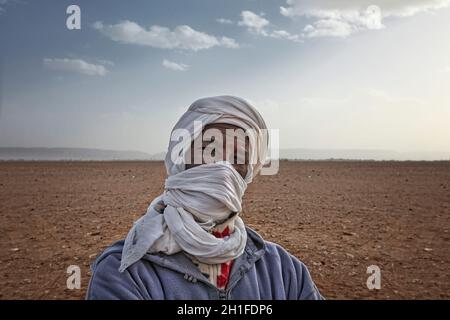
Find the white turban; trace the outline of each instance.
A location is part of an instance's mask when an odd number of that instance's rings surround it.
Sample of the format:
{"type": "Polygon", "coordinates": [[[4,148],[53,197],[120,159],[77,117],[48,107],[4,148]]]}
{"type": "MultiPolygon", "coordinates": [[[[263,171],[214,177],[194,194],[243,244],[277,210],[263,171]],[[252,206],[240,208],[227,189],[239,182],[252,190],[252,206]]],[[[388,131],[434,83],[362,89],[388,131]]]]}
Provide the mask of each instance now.
{"type": "Polygon", "coordinates": [[[259,171],[264,163],[267,152],[267,128],[263,119],[256,109],[243,99],[231,96],[220,96],[200,99],[194,102],[176,124],[171,135],[178,129],[188,130],[191,139],[184,141],[170,140],[165,162],[168,175],[166,180],[164,193],[152,201],[145,215],[136,221],[127,236],[123,249],[120,269],[121,273],[129,266],[141,259],[147,253],[162,252],[168,255],[183,251],[195,257],[201,262],[209,264],[223,263],[236,258],[242,254],[245,248],[247,236],[243,220],[237,215],[242,211],[241,201],[247,186],[259,171]],[[249,156],[249,164],[244,179],[228,161],[221,161],[199,165],[186,170],[184,161],[178,161],[185,158],[183,151],[189,150],[188,146],[201,134],[205,126],[214,123],[230,124],[246,130],[250,141],[249,156]],[[225,238],[217,238],[209,232],[217,223],[229,217],[231,213],[237,213],[233,217],[235,224],[234,232],[225,238]]]}

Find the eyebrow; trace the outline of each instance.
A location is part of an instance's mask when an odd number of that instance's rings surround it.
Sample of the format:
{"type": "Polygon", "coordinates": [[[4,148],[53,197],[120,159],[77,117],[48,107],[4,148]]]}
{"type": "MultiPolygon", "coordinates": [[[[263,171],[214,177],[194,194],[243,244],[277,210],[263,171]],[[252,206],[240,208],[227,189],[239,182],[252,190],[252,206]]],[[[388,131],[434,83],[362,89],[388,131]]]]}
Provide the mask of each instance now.
{"type": "MultiPolygon", "coordinates": [[[[214,141],[207,141],[203,140],[202,142],[202,146],[206,146],[210,144],[216,142],[214,141]]],[[[245,152],[248,153],[248,150],[246,150],[250,148],[250,147],[249,145],[249,148],[245,148],[245,152]]]]}

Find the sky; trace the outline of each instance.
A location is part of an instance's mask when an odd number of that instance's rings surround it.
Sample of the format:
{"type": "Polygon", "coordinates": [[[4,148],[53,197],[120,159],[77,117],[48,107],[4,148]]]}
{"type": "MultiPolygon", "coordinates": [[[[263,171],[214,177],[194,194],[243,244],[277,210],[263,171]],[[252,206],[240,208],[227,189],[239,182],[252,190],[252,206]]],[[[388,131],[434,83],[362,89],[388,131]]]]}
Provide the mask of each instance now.
{"type": "Polygon", "coordinates": [[[426,151],[450,151],[450,0],[242,0],[128,1],[0,0],[0,147],[76,147],[142,151],[156,153],[166,150],[171,130],[177,120],[193,101],[202,97],[226,94],[239,96],[252,102],[272,129],[279,129],[280,148],[355,149],[379,149],[403,152],[426,151]],[[67,29],[68,6],[75,4],[80,8],[80,29],[67,29]]]}

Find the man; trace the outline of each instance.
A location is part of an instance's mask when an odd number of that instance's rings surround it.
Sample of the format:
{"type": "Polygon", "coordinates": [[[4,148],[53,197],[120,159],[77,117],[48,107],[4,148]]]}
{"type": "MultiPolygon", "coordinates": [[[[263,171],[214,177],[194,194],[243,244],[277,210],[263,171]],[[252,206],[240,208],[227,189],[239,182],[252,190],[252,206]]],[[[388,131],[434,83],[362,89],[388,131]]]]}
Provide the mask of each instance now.
{"type": "Polygon", "coordinates": [[[221,96],[196,100],[173,128],[165,163],[168,174],[164,193],[151,202],[146,214],[137,221],[129,232],[125,241],[119,241],[107,249],[97,258],[92,267],[93,271],[87,294],[87,299],[316,299],[322,298],[305,265],[277,244],[265,241],[253,230],[245,226],[240,216],[242,199],[247,185],[261,169],[267,153],[266,125],[259,112],[243,99],[230,96],[221,96]],[[246,135],[235,134],[239,130],[246,135]]]}

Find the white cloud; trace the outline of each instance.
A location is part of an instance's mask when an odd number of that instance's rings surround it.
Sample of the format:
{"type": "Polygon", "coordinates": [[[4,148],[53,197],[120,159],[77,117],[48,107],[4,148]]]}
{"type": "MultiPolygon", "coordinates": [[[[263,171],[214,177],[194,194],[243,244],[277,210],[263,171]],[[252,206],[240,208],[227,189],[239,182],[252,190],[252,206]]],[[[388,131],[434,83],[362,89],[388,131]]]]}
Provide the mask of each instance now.
{"type": "Polygon", "coordinates": [[[405,17],[414,15],[421,12],[427,12],[450,6],[450,0],[287,0],[287,7],[280,7],[280,14],[290,17],[301,16],[314,20],[304,28],[304,37],[346,37],[358,31],[370,29],[380,29],[384,27],[383,23],[383,19],[387,17],[405,17]]]}
{"type": "Polygon", "coordinates": [[[189,67],[188,65],[180,63],[178,63],[164,59],[162,63],[163,66],[168,69],[175,71],[186,71],[189,67]]]}
{"type": "Polygon", "coordinates": [[[322,19],[317,21],[313,24],[309,24],[302,30],[304,31],[303,36],[311,38],[316,37],[346,37],[355,32],[358,28],[358,27],[347,22],[337,19],[322,19]]]}
{"type": "Polygon", "coordinates": [[[235,49],[239,48],[239,46],[237,42],[234,39],[223,36],[221,39],[221,45],[227,48],[231,48],[235,49]]]}
{"type": "Polygon", "coordinates": [[[250,11],[242,11],[241,14],[241,21],[238,22],[238,25],[247,27],[249,31],[259,34],[265,35],[267,34],[265,28],[270,25],[270,22],[266,19],[261,16],[250,11]]]}
{"type": "Polygon", "coordinates": [[[299,35],[292,34],[285,30],[268,30],[271,25],[270,21],[266,19],[262,16],[250,11],[241,11],[241,19],[238,23],[239,27],[240,26],[246,27],[249,32],[256,34],[261,36],[274,38],[279,39],[284,39],[296,42],[301,42],[301,39],[299,35]]]}
{"type": "Polygon", "coordinates": [[[287,31],[283,30],[274,30],[268,35],[271,37],[279,39],[284,39],[296,42],[302,42],[302,40],[300,36],[295,34],[292,34],[287,31]]]}
{"type": "Polygon", "coordinates": [[[231,20],[223,18],[220,18],[216,19],[217,22],[221,24],[233,24],[235,23],[231,20]]]}
{"type": "Polygon", "coordinates": [[[43,62],[45,66],[51,69],[63,71],[74,72],[86,75],[95,76],[102,76],[106,75],[108,71],[103,64],[92,64],[80,59],[71,59],[65,58],[61,59],[57,58],[45,58],[43,62]]]}
{"type": "Polygon", "coordinates": [[[198,51],[204,49],[208,49],[216,46],[220,46],[230,48],[237,48],[239,47],[235,40],[227,37],[218,38],[212,35],[207,34],[203,32],[197,31],[186,25],[181,25],[174,28],[173,31],[165,27],[154,25],[147,29],[131,21],[123,21],[114,25],[105,25],[101,22],[94,23],[93,27],[100,32],[111,39],[119,42],[166,49],[178,49],[198,51]]]}

